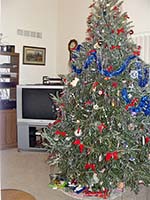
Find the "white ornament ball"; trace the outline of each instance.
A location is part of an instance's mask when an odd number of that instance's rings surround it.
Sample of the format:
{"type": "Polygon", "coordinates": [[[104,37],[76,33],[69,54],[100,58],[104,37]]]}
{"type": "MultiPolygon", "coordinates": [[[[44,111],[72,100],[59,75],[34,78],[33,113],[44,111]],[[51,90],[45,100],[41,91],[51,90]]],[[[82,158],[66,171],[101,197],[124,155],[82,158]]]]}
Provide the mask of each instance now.
{"type": "Polygon", "coordinates": [[[67,138],[64,140],[69,141],[71,140],[71,137],[65,137],[67,138]]]}
{"type": "Polygon", "coordinates": [[[74,132],[75,136],[79,137],[83,134],[82,133],[81,129],[78,129],[74,132]]]}
{"type": "Polygon", "coordinates": [[[130,98],[132,98],[132,94],[129,93],[128,96],[130,98]]]}
{"type": "Polygon", "coordinates": [[[97,104],[93,106],[94,111],[95,110],[99,110],[99,106],[97,104]]]}
{"type": "Polygon", "coordinates": [[[97,93],[100,95],[103,95],[104,92],[101,90],[97,93]]]}

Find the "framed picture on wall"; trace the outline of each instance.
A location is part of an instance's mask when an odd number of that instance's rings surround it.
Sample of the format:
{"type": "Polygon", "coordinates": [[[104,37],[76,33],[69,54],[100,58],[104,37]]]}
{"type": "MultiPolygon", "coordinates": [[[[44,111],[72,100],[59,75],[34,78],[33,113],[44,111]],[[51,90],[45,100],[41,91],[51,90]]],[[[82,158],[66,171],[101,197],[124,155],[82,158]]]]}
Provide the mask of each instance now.
{"type": "Polygon", "coordinates": [[[32,65],[45,65],[46,53],[46,48],[40,47],[27,46],[23,46],[23,64],[32,65]]]}

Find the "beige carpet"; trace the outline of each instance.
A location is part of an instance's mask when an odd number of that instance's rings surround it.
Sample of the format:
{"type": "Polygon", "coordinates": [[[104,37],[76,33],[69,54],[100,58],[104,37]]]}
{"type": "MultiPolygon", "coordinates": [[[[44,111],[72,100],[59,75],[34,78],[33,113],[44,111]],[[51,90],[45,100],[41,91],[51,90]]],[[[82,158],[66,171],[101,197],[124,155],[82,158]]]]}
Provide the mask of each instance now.
{"type": "Polygon", "coordinates": [[[5,189],[1,190],[1,200],[36,200],[33,196],[26,192],[20,190],[10,189],[5,189]]]}
{"type": "MultiPolygon", "coordinates": [[[[46,162],[48,154],[44,152],[34,152],[22,151],[18,152],[17,149],[11,149],[7,150],[2,150],[1,153],[1,179],[2,189],[10,189],[8,188],[21,190],[30,194],[37,200],[71,200],[75,199],[69,196],[58,190],[54,190],[49,188],[48,186],[49,180],[49,173],[51,173],[50,169],[46,162]]],[[[150,188],[146,188],[142,186],[141,187],[141,191],[138,195],[134,195],[134,193],[127,191],[121,196],[116,198],[112,197],[108,200],[150,200],[150,188]]],[[[76,199],[80,199],[79,197],[76,199]]]]}
{"type": "Polygon", "coordinates": [[[22,190],[34,196],[36,200],[71,200],[73,199],[69,197],[64,194],[60,191],[56,190],[53,190],[48,187],[49,179],[49,174],[50,172],[49,167],[46,162],[48,154],[43,152],[32,152],[22,151],[18,152],[17,149],[11,149],[7,150],[2,150],[1,153],[1,185],[2,189],[10,189],[8,188],[22,190]]]}

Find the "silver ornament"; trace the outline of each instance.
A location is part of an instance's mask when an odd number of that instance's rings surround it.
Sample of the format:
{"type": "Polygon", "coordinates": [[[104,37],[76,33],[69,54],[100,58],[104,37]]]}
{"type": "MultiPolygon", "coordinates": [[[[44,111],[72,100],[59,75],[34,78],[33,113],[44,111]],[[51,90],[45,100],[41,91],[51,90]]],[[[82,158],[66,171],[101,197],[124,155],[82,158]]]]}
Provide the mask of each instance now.
{"type": "Polygon", "coordinates": [[[102,155],[100,155],[99,158],[99,162],[103,161],[102,160],[102,155]]]}
{"type": "Polygon", "coordinates": [[[137,79],[138,77],[138,71],[134,70],[131,70],[130,75],[131,78],[133,79],[137,79]]]}
{"type": "Polygon", "coordinates": [[[135,124],[131,123],[128,125],[128,130],[132,131],[135,130],[135,124]]]}
{"type": "Polygon", "coordinates": [[[99,179],[96,173],[93,174],[93,179],[94,183],[98,183],[99,181],[99,179]]]}

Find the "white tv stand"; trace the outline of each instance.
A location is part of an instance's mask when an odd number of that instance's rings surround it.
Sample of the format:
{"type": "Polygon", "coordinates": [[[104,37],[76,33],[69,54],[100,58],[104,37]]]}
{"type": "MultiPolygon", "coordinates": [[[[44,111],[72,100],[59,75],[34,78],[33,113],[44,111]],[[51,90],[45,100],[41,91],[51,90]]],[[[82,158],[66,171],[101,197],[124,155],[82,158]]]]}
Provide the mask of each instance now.
{"type": "Polygon", "coordinates": [[[49,124],[47,123],[51,123],[54,121],[36,120],[18,120],[17,124],[18,138],[18,151],[22,150],[29,151],[45,151],[45,150],[42,145],[42,139],[41,135],[42,129],[43,129],[49,124]]]}

